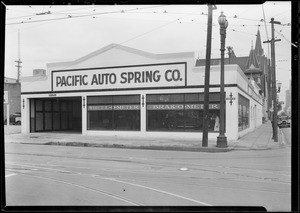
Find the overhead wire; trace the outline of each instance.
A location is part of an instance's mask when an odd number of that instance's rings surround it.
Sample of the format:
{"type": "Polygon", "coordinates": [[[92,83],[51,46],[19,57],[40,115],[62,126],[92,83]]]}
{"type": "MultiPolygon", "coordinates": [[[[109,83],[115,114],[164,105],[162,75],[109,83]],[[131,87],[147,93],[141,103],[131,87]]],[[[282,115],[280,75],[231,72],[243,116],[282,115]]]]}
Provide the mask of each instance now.
{"type": "Polygon", "coordinates": [[[76,16],[72,16],[68,15],[68,17],[54,18],[50,19],[46,19],[31,21],[24,21],[12,23],[6,23],[6,25],[24,24],[31,23],[41,22],[57,20],[67,19],[74,18],[88,17],[89,16],[102,15],[109,14],[126,12],[134,10],[140,10],[147,9],[155,7],[163,7],[167,5],[160,5],[158,6],[154,6],[141,8],[137,8],[125,10],[119,10],[107,12],[103,12],[91,14],[80,15],[76,16]]]}
{"type": "Polygon", "coordinates": [[[178,21],[182,19],[183,18],[178,18],[180,19],[172,20],[172,21],[160,26],[155,28],[151,30],[141,34],[125,41],[120,43],[120,45],[126,43],[135,39],[141,37],[154,31],[164,27],[178,21]]]}
{"type": "MultiPolygon", "coordinates": [[[[120,10],[115,11],[105,12],[90,14],[91,13],[82,15],[72,16],[57,18],[40,20],[32,21],[24,21],[12,23],[7,23],[7,25],[20,24],[37,22],[41,22],[54,20],[58,20],[72,18],[76,18],[92,16],[99,15],[115,13],[119,13],[120,12],[120,10]]],[[[141,11],[137,12],[136,10],[141,9],[139,10],[146,9],[147,9],[155,7],[163,7],[167,5],[158,5],[160,6],[155,6],[144,8],[138,8],[134,9],[122,10],[121,11],[122,12],[129,12],[129,14],[136,13],[140,13],[166,14],[178,14],[185,15],[183,14],[190,15],[198,15],[200,14],[198,13],[191,13],[171,12],[165,12],[167,11],[162,12],[158,12],[154,11],[150,12],[141,11]]],[[[255,21],[263,21],[261,20],[255,19],[243,18],[235,16],[227,16],[227,18],[238,19],[242,20],[255,21]]],[[[78,9],[66,10],[59,11],[53,12],[50,13],[54,15],[59,15],[60,12],[73,11],[75,10],[90,9],[90,8],[76,8],[78,9]]],[[[206,13],[202,12],[200,15],[207,15],[206,13]]],[[[9,18],[11,19],[22,18],[20,17],[15,17],[13,18],[9,18]]],[[[215,16],[219,16],[217,15],[212,15],[215,16]]],[[[94,6],[91,8],[95,8],[94,6]]],[[[243,25],[246,26],[248,25],[243,25]]]]}
{"type": "MultiPolygon", "coordinates": [[[[91,16],[107,14],[113,13],[128,12],[129,14],[133,13],[137,13],[137,12],[134,11],[138,9],[138,8],[134,9],[122,10],[108,12],[104,12],[93,14],[87,14],[79,16],[75,16],[58,18],[43,20],[31,21],[34,22],[51,21],[64,19],[73,18],[77,18],[91,16]]],[[[164,27],[178,21],[182,19],[182,16],[181,18],[177,19],[150,30],[151,31],[148,31],[139,35],[133,37],[118,44],[120,44],[120,45],[128,42],[143,36],[154,31],[164,27]]],[[[247,20],[254,21],[261,21],[263,20],[248,19],[236,17],[228,17],[230,18],[247,20]]],[[[247,34],[252,35],[256,35],[254,34],[253,34],[241,31],[234,29],[229,29],[235,32],[238,32],[247,34]]],[[[196,15],[193,13],[172,13],[168,12],[166,13],[173,14],[179,14],[196,15]]],[[[268,38],[268,32],[266,26],[265,13],[264,15],[264,19],[263,19],[265,26],[267,36],[268,38]]],[[[241,27],[250,26],[261,26],[259,25],[230,25],[233,26],[243,26],[241,27]]],[[[148,9],[152,7],[148,7],[146,8],[139,8],[141,9],[148,9]]],[[[138,13],[150,13],[148,12],[146,12],[142,11],[138,13]]],[[[11,23],[9,24],[6,25],[15,24],[21,24],[19,23],[11,23]]],[[[199,15],[208,15],[204,13],[203,13],[199,15]]],[[[80,10],[78,9],[73,9],[73,11],[76,10],[80,10]]],[[[25,23],[32,23],[30,22],[22,22],[25,23]]],[[[156,14],[161,14],[158,12],[156,12],[156,14]]],[[[269,51],[269,45],[268,47],[268,53],[269,51]]],[[[59,12],[64,12],[62,11],[56,11],[59,12]]],[[[88,8],[84,8],[82,9],[86,9],[88,8]]],[[[264,14],[264,10],[263,8],[263,12],[264,14]]],[[[288,26],[288,24],[285,25],[288,26]]],[[[165,12],[160,12],[163,13],[165,12]]],[[[59,14],[54,14],[57,15],[59,14]]]]}
{"type": "MultiPolygon", "coordinates": [[[[148,31],[133,37],[122,42],[118,43],[115,44],[117,45],[122,45],[128,42],[143,36],[152,32],[159,29],[167,26],[175,22],[177,22],[182,19],[182,17],[180,18],[175,19],[177,20],[172,20],[172,21],[157,27],[152,29],[148,31]]],[[[66,69],[70,67],[71,66],[73,65],[70,65],[65,67],[62,69],[66,69]]]]}
{"type": "Polygon", "coordinates": [[[293,46],[297,48],[298,48],[298,46],[290,41],[281,33],[276,30],[275,31],[276,33],[281,36],[289,43],[293,46]]]}

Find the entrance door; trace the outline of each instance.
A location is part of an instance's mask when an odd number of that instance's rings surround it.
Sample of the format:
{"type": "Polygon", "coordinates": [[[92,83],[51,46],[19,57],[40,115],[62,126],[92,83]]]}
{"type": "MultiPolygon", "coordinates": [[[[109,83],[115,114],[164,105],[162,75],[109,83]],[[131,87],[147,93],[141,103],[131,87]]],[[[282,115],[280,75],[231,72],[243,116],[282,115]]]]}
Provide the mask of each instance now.
{"type": "Polygon", "coordinates": [[[30,99],[30,132],[56,131],[68,131],[81,132],[81,126],[82,122],[81,115],[82,115],[81,110],[81,97],[74,98],[58,98],[36,99],[30,99]]]}

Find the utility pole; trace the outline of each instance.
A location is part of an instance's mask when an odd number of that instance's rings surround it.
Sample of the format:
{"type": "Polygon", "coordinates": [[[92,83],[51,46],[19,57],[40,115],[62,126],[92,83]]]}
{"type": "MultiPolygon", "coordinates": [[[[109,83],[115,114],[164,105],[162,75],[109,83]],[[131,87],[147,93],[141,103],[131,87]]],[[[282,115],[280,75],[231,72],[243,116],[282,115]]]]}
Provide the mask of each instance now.
{"type": "Polygon", "coordinates": [[[204,95],[204,101],[203,120],[203,129],[202,146],[207,148],[208,144],[208,126],[209,98],[209,91],[210,71],[211,51],[211,47],[212,27],[212,10],[218,8],[214,5],[208,4],[208,14],[207,33],[206,53],[205,76],[204,95]]]}
{"type": "Polygon", "coordinates": [[[20,59],[14,62],[17,62],[17,65],[15,65],[17,68],[17,83],[19,83],[20,77],[20,70],[22,66],[20,65],[22,62],[20,59]]]}
{"type": "Polygon", "coordinates": [[[17,68],[17,83],[19,83],[20,77],[21,68],[22,66],[20,65],[22,62],[20,58],[20,30],[18,30],[18,60],[14,62],[17,62],[17,65],[15,65],[17,68]]]}
{"type": "Polygon", "coordinates": [[[275,21],[274,22],[274,18],[271,18],[270,24],[271,22],[271,27],[272,39],[267,41],[262,42],[265,43],[271,43],[271,54],[272,72],[272,90],[273,108],[273,136],[274,142],[278,142],[278,136],[277,117],[277,98],[276,79],[276,74],[275,55],[275,42],[280,41],[282,40],[280,39],[275,39],[274,36],[274,24],[281,24],[281,22],[275,21]]]}

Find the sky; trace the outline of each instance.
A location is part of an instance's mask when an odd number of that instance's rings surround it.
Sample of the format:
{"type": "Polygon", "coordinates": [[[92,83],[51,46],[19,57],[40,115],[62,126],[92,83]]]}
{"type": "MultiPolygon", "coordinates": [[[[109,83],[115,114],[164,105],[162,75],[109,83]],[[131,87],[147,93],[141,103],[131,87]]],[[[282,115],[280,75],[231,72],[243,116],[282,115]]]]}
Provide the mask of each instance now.
{"type": "MultiPolygon", "coordinates": [[[[17,78],[16,60],[21,59],[22,63],[21,76],[32,76],[33,69],[46,69],[46,63],[73,61],[112,43],[119,44],[155,54],[164,53],[195,52],[195,58],[205,58],[206,48],[208,5],[96,5],[72,6],[44,5],[38,6],[34,5],[7,5],[6,10],[5,51],[5,77],[17,78]]],[[[268,1],[263,4],[251,5],[216,5],[217,9],[213,10],[212,45],[212,51],[211,58],[220,58],[220,39],[218,18],[222,10],[228,21],[228,25],[225,45],[233,47],[236,57],[249,56],[252,44],[255,48],[256,35],[259,28],[262,41],[271,40],[271,18],[282,23],[275,25],[275,39],[282,39],[275,43],[276,63],[276,77],[282,84],[279,100],[285,102],[285,91],[289,89],[291,77],[291,48],[297,44],[291,44],[291,1],[268,1]]],[[[271,48],[269,43],[262,43],[265,55],[271,59],[271,48]]]]}

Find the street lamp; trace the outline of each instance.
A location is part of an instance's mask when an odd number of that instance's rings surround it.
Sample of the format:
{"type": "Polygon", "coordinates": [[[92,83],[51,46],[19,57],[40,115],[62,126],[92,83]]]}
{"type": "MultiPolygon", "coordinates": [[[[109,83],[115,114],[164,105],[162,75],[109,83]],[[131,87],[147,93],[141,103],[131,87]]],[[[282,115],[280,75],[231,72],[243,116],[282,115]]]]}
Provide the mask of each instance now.
{"type": "Polygon", "coordinates": [[[226,29],[228,25],[228,21],[226,20],[226,16],[225,16],[222,11],[221,14],[218,19],[218,21],[220,26],[221,46],[221,50],[220,48],[221,54],[221,69],[220,88],[220,122],[219,135],[217,138],[217,147],[221,147],[223,148],[227,147],[227,138],[225,135],[225,101],[224,82],[224,59],[225,43],[226,33],[226,29]]]}
{"type": "Polygon", "coordinates": [[[274,90],[273,107],[273,123],[272,125],[273,129],[273,133],[272,140],[273,138],[274,142],[278,142],[278,126],[277,128],[278,122],[277,124],[278,118],[277,120],[278,114],[277,116],[278,111],[278,107],[277,105],[279,101],[277,99],[277,95],[275,94],[280,93],[282,83],[281,82],[277,82],[277,89],[276,86],[275,82],[273,85],[275,86],[273,86],[274,90]]]}
{"type": "Polygon", "coordinates": [[[277,85],[278,89],[275,91],[278,93],[280,93],[280,91],[282,83],[280,82],[278,82],[277,85]]]}

